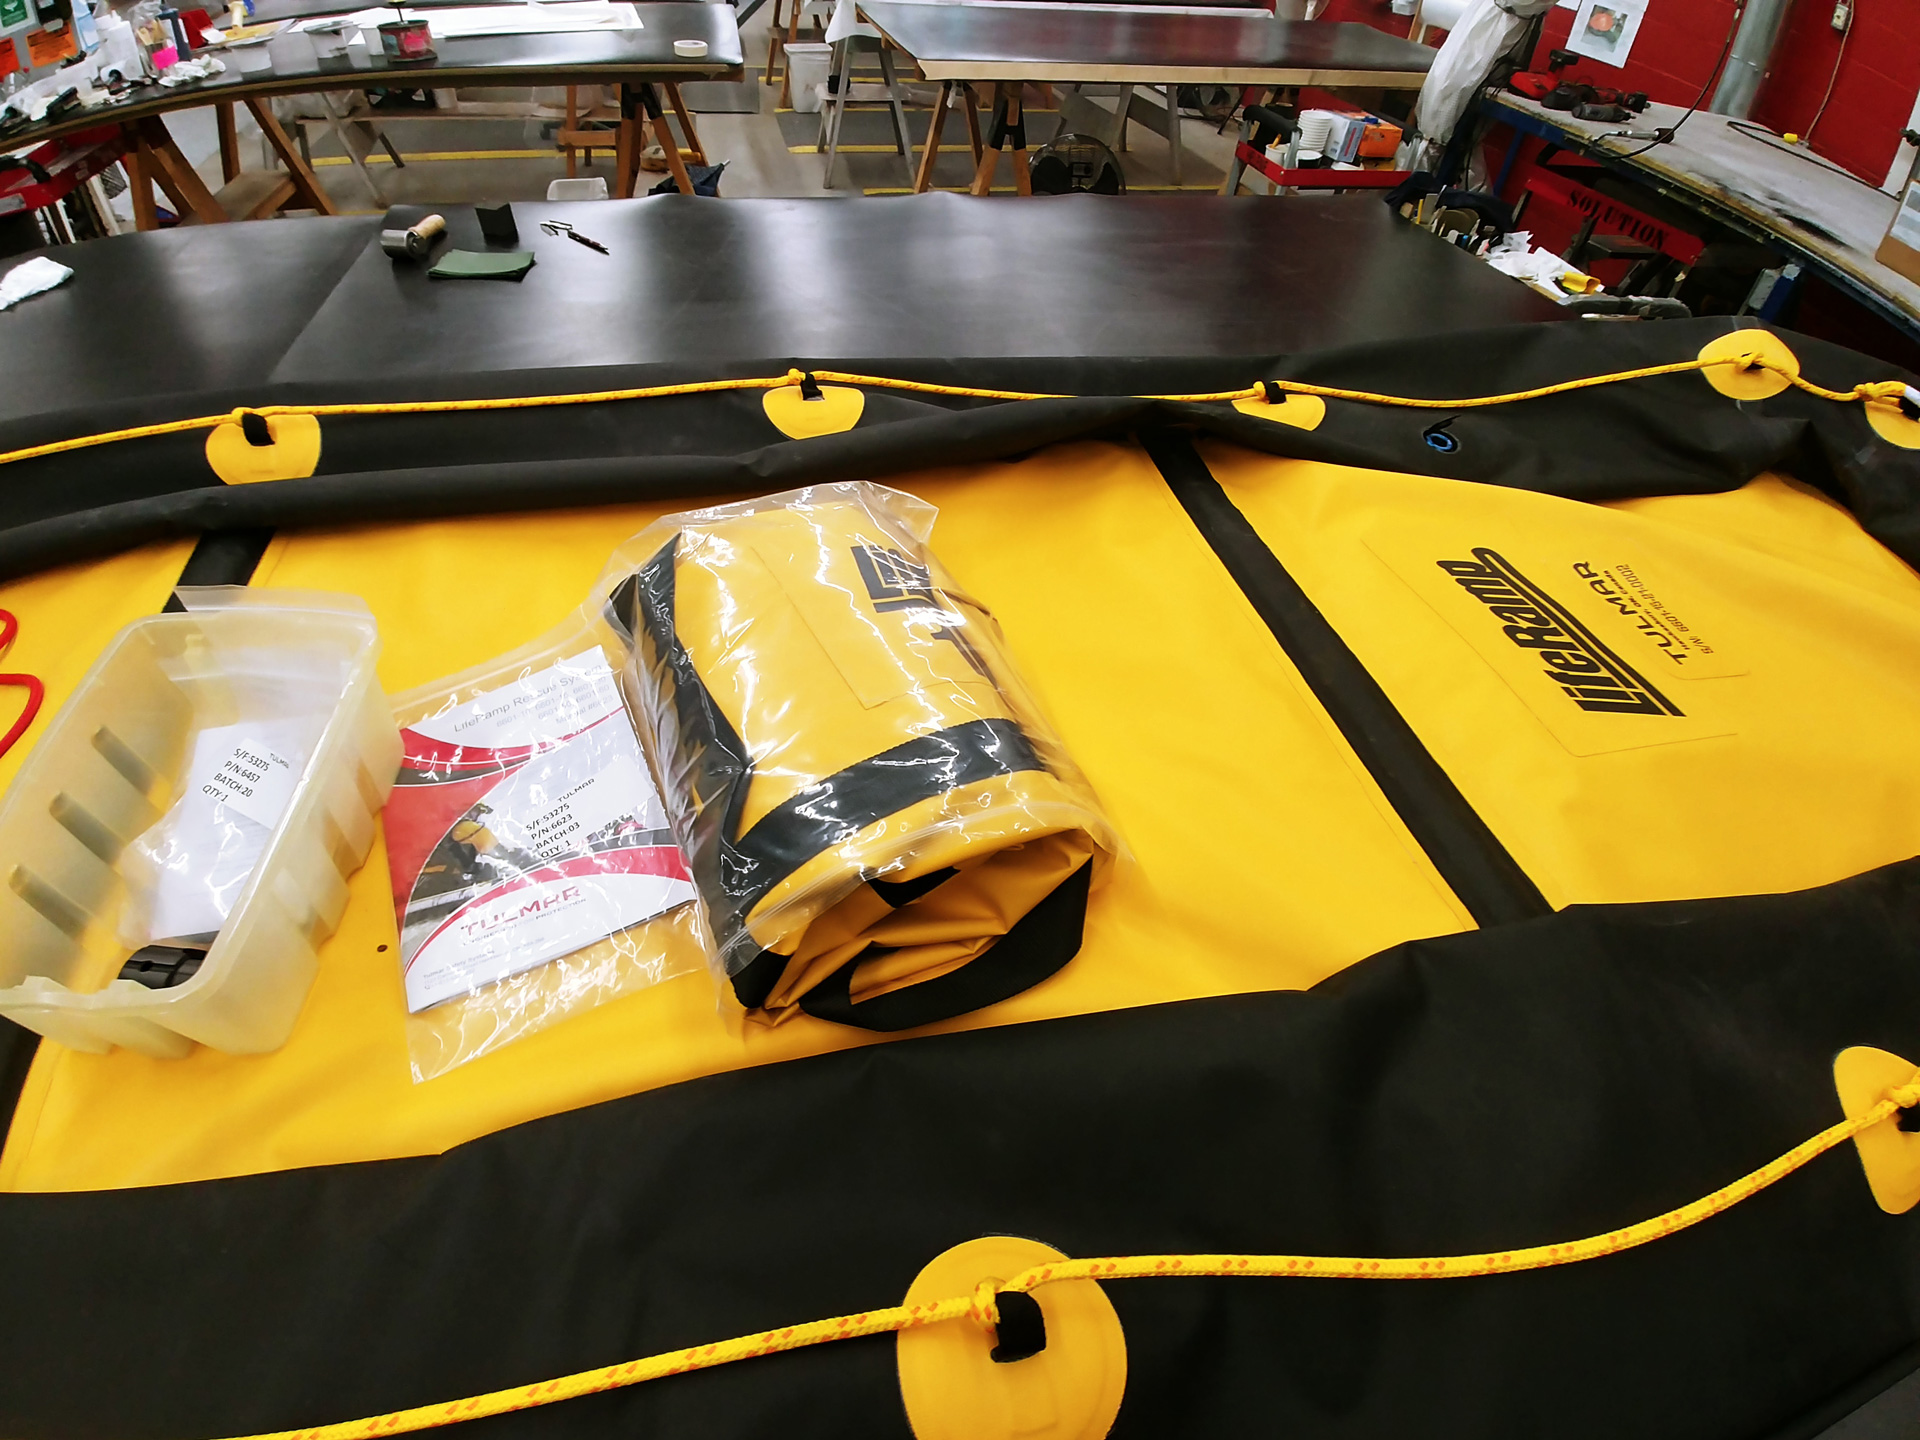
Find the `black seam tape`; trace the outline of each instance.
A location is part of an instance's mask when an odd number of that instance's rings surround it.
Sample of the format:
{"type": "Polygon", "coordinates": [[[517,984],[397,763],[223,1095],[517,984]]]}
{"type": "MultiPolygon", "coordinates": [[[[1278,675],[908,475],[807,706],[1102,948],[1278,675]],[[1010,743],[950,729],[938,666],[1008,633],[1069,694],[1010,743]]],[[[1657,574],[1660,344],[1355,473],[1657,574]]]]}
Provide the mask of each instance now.
{"type": "Polygon", "coordinates": [[[1185,434],[1160,430],[1140,432],[1142,445],[1216,555],[1278,641],[1424,851],[1478,925],[1485,927],[1537,917],[1552,911],[1543,895],[1472,807],[1358,659],[1229,498],[1185,434]]]}

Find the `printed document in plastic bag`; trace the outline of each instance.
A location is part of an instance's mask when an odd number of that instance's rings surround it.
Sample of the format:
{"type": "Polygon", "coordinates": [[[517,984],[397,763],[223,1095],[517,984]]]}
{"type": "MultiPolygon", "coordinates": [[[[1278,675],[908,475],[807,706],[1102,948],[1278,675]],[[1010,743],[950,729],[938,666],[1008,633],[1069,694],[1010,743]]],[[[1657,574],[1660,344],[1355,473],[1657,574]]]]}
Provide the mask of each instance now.
{"type": "Polygon", "coordinates": [[[553,960],[689,901],[694,892],[605,657],[597,648],[542,668],[405,727],[403,767],[384,819],[395,889],[408,1010],[415,1013],[553,960]]]}

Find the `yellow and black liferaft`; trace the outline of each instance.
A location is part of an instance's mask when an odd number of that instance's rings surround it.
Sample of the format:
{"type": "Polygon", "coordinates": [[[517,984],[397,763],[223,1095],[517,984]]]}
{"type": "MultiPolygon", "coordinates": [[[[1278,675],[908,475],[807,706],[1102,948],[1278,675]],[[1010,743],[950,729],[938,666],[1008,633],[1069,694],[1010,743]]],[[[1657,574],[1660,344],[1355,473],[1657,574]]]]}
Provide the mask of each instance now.
{"type": "Polygon", "coordinates": [[[1920,395],[1895,368],[1791,332],[1707,320],[1499,331],[1293,357],[1227,375],[1224,361],[996,365],[607,373],[580,395],[307,396],[98,422],[0,460],[0,607],[17,619],[0,704],[45,703],[0,762],[4,783],[111,635],[191,580],[361,595],[379,622],[389,694],[489,661],[549,631],[591,594],[628,651],[621,681],[688,861],[722,977],[692,967],[419,1085],[410,1079],[385,854],[358,872],[293,1036],[270,1056],[83,1054],[0,1030],[7,1130],[0,1164],[0,1432],[25,1440],[379,1436],[448,1425],[513,1436],[1342,1436],[1813,1436],[1920,1365],[1920,395]]]}

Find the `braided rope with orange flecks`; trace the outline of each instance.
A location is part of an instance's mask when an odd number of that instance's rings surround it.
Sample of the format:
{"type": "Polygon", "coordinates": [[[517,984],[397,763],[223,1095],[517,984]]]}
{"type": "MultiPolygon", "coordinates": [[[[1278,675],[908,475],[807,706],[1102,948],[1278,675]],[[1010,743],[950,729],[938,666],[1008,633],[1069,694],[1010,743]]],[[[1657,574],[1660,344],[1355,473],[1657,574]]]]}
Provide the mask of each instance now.
{"type": "MultiPolygon", "coordinates": [[[[366,416],[540,408],[628,401],[737,390],[771,390],[813,381],[917,393],[1009,401],[1076,398],[1057,393],[1012,391],[942,384],[835,371],[791,369],[783,375],[701,381],[645,387],[513,397],[239,407],[230,412],[136,426],[0,452],[0,466],[133,439],[156,437],[242,422],[246,416],[366,416]]],[[[1259,400],[1271,393],[1297,394],[1399,408],[1461,410],[1500,406],[1634,380],[1725,367],[1773,372],[1801,391],[1838,403],[1858,401],[1904,402],[1920,408],[1920,395],[1899,381],[1862,382],[1845,391],[1828,389],[1801,377],[1796,369],[1764,354],[1757,353],[1691,360],[1573,379],[1530,389],[1487,396],[1441,399],[1396,396],[1290,380],[1269,380],[1231,391],[1113,397],[1185,403],[1221,403],[1259,400]]]]}
{"type": "Polygon", "coordinates": [[[999,1324],[998,1293],[1028,1292],[1062,1281],[1178,1277],[1273,1277],[1398,1280],[1458,1279],[1557,1266],[1601,1258],[1654,1241],[1704,1221],[1765,1189],[1822,1154],[1920,1102],[1920,1076],[1913,1083],[1889,1090],[1880,1102],[1857,1117],[1834,1124],[1765,1165],[1701,1199],[1632,1226],[1571,1242],[1474,1255],[1392,1258],[1230,1254],[1216,1255],[1162,1255],[1064,1260],[1035,1267],[1004,1281],[984,1280],[971,1295],[815,1321],[660,1354],[533,1384],[361,1419],[249,1437],[245,1440],[360,1440],[451,1425],[813,1345],[965,1319],[990,1330],[999,1324]]]}

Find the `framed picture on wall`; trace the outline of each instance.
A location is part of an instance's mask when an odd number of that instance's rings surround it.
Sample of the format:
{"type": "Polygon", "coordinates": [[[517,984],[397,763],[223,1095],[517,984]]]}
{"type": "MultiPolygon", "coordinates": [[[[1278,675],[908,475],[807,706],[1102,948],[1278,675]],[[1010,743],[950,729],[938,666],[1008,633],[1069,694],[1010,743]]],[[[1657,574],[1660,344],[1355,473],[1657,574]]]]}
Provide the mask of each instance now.
{"type": "Polygon", "coordinates": [[[1645,12],[1647,0],[1579,0],[1566,48],[1584,56],[1615,67],[1624,66],[1631,51],[1645,12]]]}

